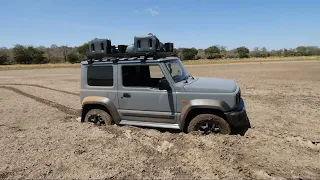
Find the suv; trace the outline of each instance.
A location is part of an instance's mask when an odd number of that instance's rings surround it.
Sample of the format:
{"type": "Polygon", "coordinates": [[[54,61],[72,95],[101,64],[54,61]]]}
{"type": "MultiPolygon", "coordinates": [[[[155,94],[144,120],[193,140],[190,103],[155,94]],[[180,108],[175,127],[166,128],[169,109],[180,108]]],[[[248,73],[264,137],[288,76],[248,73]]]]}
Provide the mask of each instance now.
{"type": "Polygon", "coordinates": [[[123,125],[143,126],[159,128],[178,129],[187,133],[193,131],[200,131],[204,133],[239,134],[243,135],[250,126],[239,86],[233,80],[202,77],[193,77],[186,69],[179,58],[175,56],[169,57],[165,56],[149,59],[145,58],[121,59],[117,58],[112,61],[109,59],[105,60],[85,61],[81,62],[81,87],[80,96],[82,107],[81,122],[92,122],[99,125],[103,124],[108,125],[114,124],[123,125]]]}

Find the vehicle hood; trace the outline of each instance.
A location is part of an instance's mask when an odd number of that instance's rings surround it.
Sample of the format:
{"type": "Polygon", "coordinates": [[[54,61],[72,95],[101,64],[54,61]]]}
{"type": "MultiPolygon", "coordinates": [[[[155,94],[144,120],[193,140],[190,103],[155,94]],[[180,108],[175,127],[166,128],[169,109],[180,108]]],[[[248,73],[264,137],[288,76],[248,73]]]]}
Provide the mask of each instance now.
{"type": "Polygon", "coordinates": [[[202,92],[221,93],[230,93],[235,92],[237,88],[237,84],[235,81],[228,79],[215,78],[201,77],[195,77],[195,79],[191,82],[190,83],[185,85],[184,87],[185,91],[190,92],[202,92]]]}

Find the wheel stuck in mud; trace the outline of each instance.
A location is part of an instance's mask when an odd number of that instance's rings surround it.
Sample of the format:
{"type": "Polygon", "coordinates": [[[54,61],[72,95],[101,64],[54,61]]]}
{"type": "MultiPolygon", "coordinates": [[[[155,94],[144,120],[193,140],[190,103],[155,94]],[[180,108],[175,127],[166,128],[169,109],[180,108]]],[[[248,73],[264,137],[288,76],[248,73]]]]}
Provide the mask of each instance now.
{"type": "Polygon", "coordinates": [[[188,127],[188,132],[195,132],[193,131],[199,132],[203,134],[211,134],[209,133],[216,134],[229,134],[231,133],[231,129],[228,123],[222,118],[218,116],[211,114],[201,114],[192,119],[188,127]]]}
{"type": "Polygon", "coordinates": [[[112,117],[105,111],[101,109],[91,109],[91,110],[87,112],[85,118],[84,117],[84,122],[94,123],[94,124],[99,126],[102,125],[110,125],[114,124],[113,121],[112,117]]]}

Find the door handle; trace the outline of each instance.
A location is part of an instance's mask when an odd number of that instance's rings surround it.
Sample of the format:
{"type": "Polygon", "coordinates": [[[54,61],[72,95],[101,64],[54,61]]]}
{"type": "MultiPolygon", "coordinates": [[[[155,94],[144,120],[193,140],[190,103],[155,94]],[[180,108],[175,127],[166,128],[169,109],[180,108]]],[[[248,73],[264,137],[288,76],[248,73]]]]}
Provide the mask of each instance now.
{"type": "Polygon", "coordinates": [[[130,96],[131,98],[131,94],[129,93],[123,93],[123,97],[129,98],[130,96]]]}

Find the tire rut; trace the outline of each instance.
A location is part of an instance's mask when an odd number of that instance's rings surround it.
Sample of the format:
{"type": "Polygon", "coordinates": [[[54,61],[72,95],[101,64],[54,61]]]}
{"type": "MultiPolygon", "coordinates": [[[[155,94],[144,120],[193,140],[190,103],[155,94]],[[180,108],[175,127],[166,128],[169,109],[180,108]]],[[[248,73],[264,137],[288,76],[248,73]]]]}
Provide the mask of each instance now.
{"type": "Polygon", "coordinates": [[[31,84],[15,83],[8,83],[10,84],[6,83],[8,84],[0,84],[1,85],[5,86],[8,85],[6,86],[12,85],[25,86],[29,86],[41,88],[55,91],[65,93],[67,94],[79,96],[79,93],[77,93],[61,90],[52,88],[39,85],[35,84],[31,84]]]}
{"type": "Polygon", "coordinates": [[[79,111],[76,109],[71,108],[55,102],[45,99],[38,97],[35,96],[24,92],[16,88],[12,87],[4,86],[0,86],[0,88],[1,88],[12,91],[19,94],[34,100],[41,103],[49,106],[59,110],[60,111],[65,113],[69,115],[79,115],[79,111]]]}

